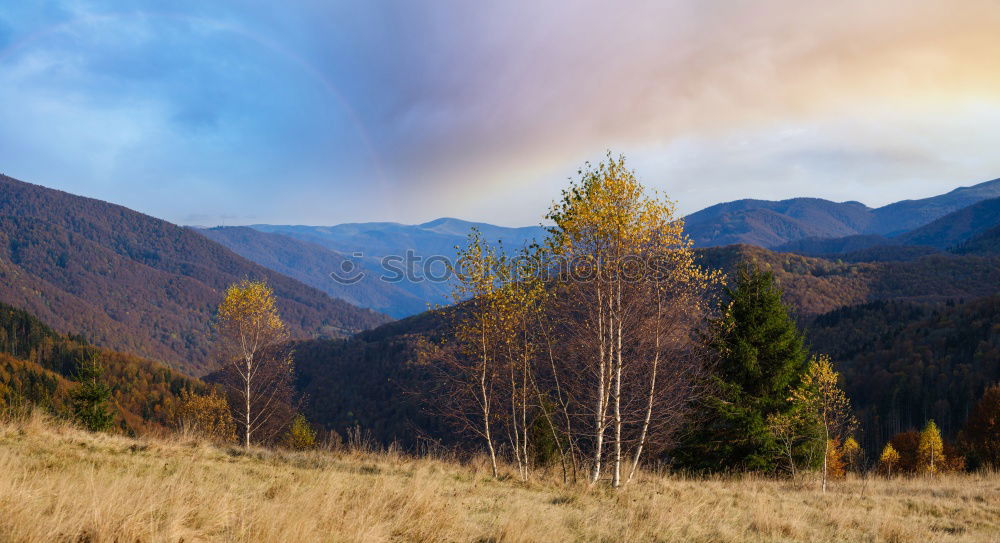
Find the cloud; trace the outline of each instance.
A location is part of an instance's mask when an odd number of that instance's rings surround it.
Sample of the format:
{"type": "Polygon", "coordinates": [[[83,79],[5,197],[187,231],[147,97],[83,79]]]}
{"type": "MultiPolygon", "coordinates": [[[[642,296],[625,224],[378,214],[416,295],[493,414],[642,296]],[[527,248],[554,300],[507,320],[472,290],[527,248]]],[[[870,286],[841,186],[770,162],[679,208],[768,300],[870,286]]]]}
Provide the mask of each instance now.
{"type": "Polygon", "coordinates": [[[584,160],[599,159],[606,149],[628,154],[644,180],[675,195],[684,211],[732,198],[811,195],[876,203],[937,192],[1000,175],[1000,156],[991,151],[1000,140],[1000,76],[993,57],[1000,48],[1000,5],[993,0],[806,3],[790,0],[745,2],[683,1],[618,4],[594,1],[474,4],[459,1],[374,3],[183,2],[170,3],[56,2],[10,10],[0,22],[0,122],[0,163],[10,173],[77,192],[103,197],[181,222],[190,215],[255,215],[263,222],[327,223],[383,219],[415,222],[451,214],[509,224],[533,223],[584,160]]]}

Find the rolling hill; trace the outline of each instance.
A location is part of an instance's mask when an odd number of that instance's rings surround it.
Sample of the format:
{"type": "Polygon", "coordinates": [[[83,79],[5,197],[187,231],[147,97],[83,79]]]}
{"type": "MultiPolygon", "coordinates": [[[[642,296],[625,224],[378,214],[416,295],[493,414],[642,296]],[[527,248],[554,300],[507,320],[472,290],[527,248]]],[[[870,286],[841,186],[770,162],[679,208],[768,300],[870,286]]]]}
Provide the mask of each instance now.
{"type": "Polygon", "coordinates": [[[268,279],[275,291],[281,312],[296,337],[339,337],[386,322],[389,317],[359,308],[243,258],[194,231],[110,203],[82,197],[0,176],[0,301],[25,309],[63,333],[80,333],[94,344],[165,362],[191,375],[201,375],[211,370],[211,320],[224,287],[244,277],[268,279]]]}
{"type": "Polygon", "coordinates": [[[994,198],[973,204],[931,222],[921,227],[893,238],[894,242],[899,245],[922,246],[928,246],[943,250],[952,248],[991,229],[1000,225],[1000,198],[994,198]]]}
{"type": "Polygon", "coordinates": [[[1000,198],[993,198],[975,203],[950,213],[916,229],[890,237],[874,235],[855,235],[837,238],[804,238],[780,245],[774,250],[814,256],[827,256],[852,255],[851,260],[858,260],[869,254],[872,259],[881,260],[893,259],[893,255],[902,255],[913,252],[917,248],[924,248],[924,253],[939,251],[954,251],[962,244],[1000,226],[1000,198]]]}
{"type": "Polygon", "coordinates": [[[902,201],[872,209],[858,202],[835,202],[812,198],[799,198],[781,201],[743,200],[718,204],[692,214],[686,217],[687,232],[699,247],[717,246],[742,243],[768,248],[775,248],[804,238],[844,238],[849,236],[868,235],[891,237],[923,226],[948,214],[984,200],[1000,197],[1000,178],[968,187],[961,187],[942,195],[923,199],[902,201]]]}

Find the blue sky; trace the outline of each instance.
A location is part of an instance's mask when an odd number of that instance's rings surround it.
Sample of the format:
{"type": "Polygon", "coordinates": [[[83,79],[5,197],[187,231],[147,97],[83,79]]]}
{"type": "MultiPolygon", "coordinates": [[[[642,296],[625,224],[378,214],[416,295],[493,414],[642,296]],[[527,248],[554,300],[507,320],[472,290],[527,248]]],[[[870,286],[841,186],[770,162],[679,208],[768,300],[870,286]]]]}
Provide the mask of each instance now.
{"type": "Polygon", "coordinates": [[[23,180],[107,200],[182,224],[325,223],[377,220],[420,222],[447,215],[508,225],[534,224],[581,164],[610,150],[626,154],[644,182],[676,199],[683,213],[729,199],[813,196],[879,205],[1000,177],[1000,77],[995,54],[1000,48],[1000,4],[988,0],[954,3],[890,0],[882,2],[715,1],[609,2],[430,2],[16,1],[0,0],[0,171],[23,180]]]}

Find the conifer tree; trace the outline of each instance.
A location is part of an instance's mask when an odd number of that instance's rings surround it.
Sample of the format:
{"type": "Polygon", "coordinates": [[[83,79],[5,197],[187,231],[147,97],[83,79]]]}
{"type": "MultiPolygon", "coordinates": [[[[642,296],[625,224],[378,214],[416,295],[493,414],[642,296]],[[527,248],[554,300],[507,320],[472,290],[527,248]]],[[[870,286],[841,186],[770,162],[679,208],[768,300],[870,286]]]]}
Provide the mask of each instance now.
{"type": "Polygon", "coordinates": [[[111,396],[111,390],[109,386],[101,381],[103,370],[97,353],[93,353],[78,360],[77,379],[81,384],[72,392],[72,402],[75,418],[86,428],[91,431],[105,431],[111,428],[113,421],[113,416],[109,409],[108,403],[111,396]]]}
{"type": "Polygon", "coordinates": [[[937,473],[942,470],[945,460],[943,449],[943,444],[940,433],[937,426],[933,420],[930,420],[920,434],[920,439],[918,447],[918,471],[921,473],[937,473]]]}
{"type": "MultiPolygon", "coordinates": [[[[762,271],[749,264],[743,264],[737,271],[735,283],[725,290],[727,300],[721,308],[723,316],[714,323],[715,332],[712,347],[718,358],[714,373],[708,384],[709,392],[702,401],[681,446],[674,451],[675,462],[682,467],[698,471],[722,471],[735,470],[774,471],[782,457],[787,456],[769,428],[768,418],[792,410],[788,400],[790,390],[797,385],[807,366],[807,355],[802,336],[781,298],[781,293],[770,272],[762,271]]],[[[803,457],[804,453],[797,447],[792,456],[803,457]]]]}

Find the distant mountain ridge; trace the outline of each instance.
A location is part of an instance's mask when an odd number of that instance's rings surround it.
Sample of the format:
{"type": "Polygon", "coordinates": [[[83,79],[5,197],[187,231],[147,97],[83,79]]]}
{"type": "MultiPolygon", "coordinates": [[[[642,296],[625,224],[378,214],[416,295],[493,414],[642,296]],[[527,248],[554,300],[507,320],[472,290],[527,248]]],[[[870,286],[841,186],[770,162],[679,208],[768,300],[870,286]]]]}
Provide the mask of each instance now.
{"type": "Polygon", "coordinates": [[[937,251],[954,251],[963,254],[991,254],[984,241],[969,245],[964,243],[982,236],[984,240],[991,236],[990,232],[1000,226],[1000,198],[993,198],[969,205],[908,232],[891,237],[872,235],[857,235],[838,238],[805,238],[774,247],[774,250],[814,256],[831,256],[858,253],[872,254],[901,253],[902,247],[912,251],[918,248],[937,251]]]}
{"type": "MultiPolygon", "coordinates": [[[[442,258],[454,262],[457,246],[464,246],[472,229],[477,228],[485,240],[494,243],[501,240],[505,248],[512,251],[544,238],[546,231],[541,227],[506,227],[452,218],[442,218],[413,226],[390,222],[352,223],[330,226],[282,225],[257,224],[246,227],[218,227],[198,231],[252,261],[293,277],[330,294],[399,318],[419,313],[432,306],[450,303],[451,283],[439,280],[446,272],[442,258]],[[365,275],[359,282],[347,284],[336,282],[329,274],[343,270],[341,266],[347,260],[365,275]],[[252,229],[263,235],[255,237],[242,228],[252,229]],[[276,240],[287,239],[284,244],[276,240]]],[[[354,271],[342,274],[353,278],[354,271]]]]}
{"type": "Polygon", "coordinates": [[[776,248],[794,241],[805,239],[841,238],[858,235],[895,236],[927,224],[948,214],[984,200],[1000,197],[1000,178],[968,187],[961,187],[941,195],[922,199],[901,201],[874,209],[854,201],[838,203],[814,198],[798,198],[780,201],[742,200],[714,205],[686,217],[686,230],[697,246],[702,247],[742,243],[768,248],[776,248]]]}
{"type": "MultiPolygon", "coordinates": [[[[741,200],[718,204],[685,217],[686,230],[698,248],[742,244],[811,256],[827,256],[855,262],[906,261],[933,254],[975,237],[1000,222],[1000,178],[970,187],[962,187],[935,197],[897,202],[874,209],[855,201],[838,203],[816,198],[795,198],[781,201],[741,200]]],[[[247,227],[220,227],[198,230],[246,258],[340,298],[400,318],[415,314],[430,306],[449,303],[450,283],[423,280],[419,265],[413,276],[396,282],[379,280],[387,271],[382,258],[411,254],[424,259],[434,256],[454,258],[456,245],[463,246],[472,228],[477,228],[488,241],[502,240],[509,250],[545,238],[544,227],[510,228],[446,217],[415,225],[386,222],[354,223],[326,226],[254,224],[247,227]],[[366,276],[355,284],[344,284],[334,281],[330,274],[345,266],[357,266],[366,276]]],[[[964,251],[972,255],[995,246],[988,238],[964,251]]]]}
{"type": "Polygon", "coordinates": [[[995,227],[1000,224],[1000,197],[981,201],[958,210],[911,231],[893,238],[893,241],[900,245],[927,246],[943,250],[954,247],[995,227]]]}
{"type": "Polygon", "coordinates": [[[386,322],[389,317],[356,307],[243,258],[194,231],[119,206],[0,176],[0,301],[25,309],[63,333],[80,333],[98,345],[165,362],[193,376],[213,370],[211,322],[225,286],[242,278],[266,278],[275,290],[283,317],[296,337],[340,337],[386,322]]]}
{"type": "Polygon", "coordinates": [[[354,258],[315,243],[284,235],[265,232],[248,227],[216,227],[201,229],[198,232],[228,248],[243,257],[323,291],[332,296],[356,305],[370,308],[396,318],[418,313],[428,309],[427,302],[396,283],[382,281],[373,273],[368,273],[359,281],[351,284],[336,281],[330,274],[354,267],[354,258]]]}
{"type": "Polygon", "coordinates": [[[345,254],[363,252],[366,257],[381,257],[389,255],[402,255],[408,248],[424,256],[437,255],[452,256],[455,252],[454,247],[465,243],[472,228],[477,228],[486,240],[493,242],[502,239],[507,246],[517,246],[545,236],[543,227],[505,227],[479,222],[475,222],[452,218],[440,218],[423,224],[411,225],[389,222],[349,223],[332,226],[280,225],[255,224],[248,226],[260,231],[279,234],[314,243],[345,254]]]}

